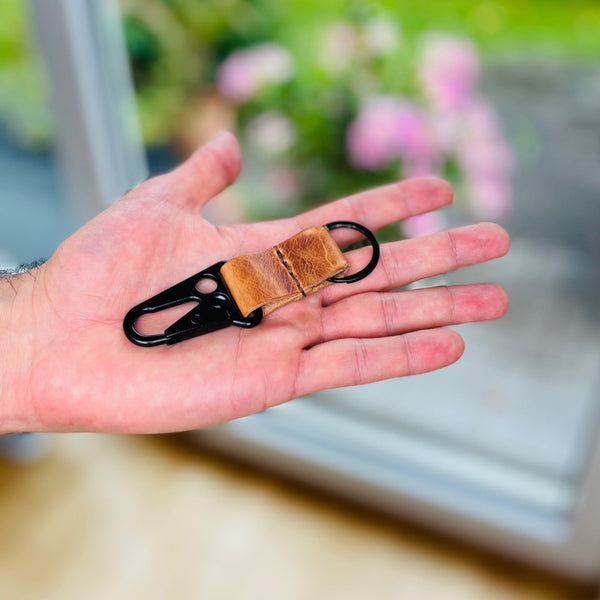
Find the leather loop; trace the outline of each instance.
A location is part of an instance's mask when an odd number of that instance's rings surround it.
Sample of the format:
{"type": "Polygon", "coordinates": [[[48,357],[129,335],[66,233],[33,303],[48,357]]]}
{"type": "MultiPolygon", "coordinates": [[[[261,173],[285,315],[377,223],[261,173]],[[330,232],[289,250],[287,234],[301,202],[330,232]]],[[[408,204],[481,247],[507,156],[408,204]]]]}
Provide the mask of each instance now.
{"type": "Polygon", "coordinates": [[[241,313],[245,318],[260,306],[262,308],[265,315],[288,302],[298,300],[309,294],[330,284],[329,278],[344,275],[347,271],[349,266],[340,249],[325,226],[314,226],[300,232],[291,238],[267,250],[234,258],[224,264],[221,269],[221,274],[241,313]]]}

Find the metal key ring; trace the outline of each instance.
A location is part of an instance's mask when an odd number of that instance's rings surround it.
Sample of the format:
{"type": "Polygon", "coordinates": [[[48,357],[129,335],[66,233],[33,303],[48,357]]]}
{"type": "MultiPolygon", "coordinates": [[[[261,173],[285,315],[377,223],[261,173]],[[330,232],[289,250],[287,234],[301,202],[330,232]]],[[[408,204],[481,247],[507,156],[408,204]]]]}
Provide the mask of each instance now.
{"type": "Polygon", "coordinates": [[[373,253],[369,263],[362,269],[356,273],[342,277],[331,277],[326,280],[335,283],[353,283],[362,279],[369,275],[375,268],[378,262],[380,255],[380,250],[379,245],[375,236],[369,229],[362,225],[351,221],[337,221],[324,225],[329,230],[346,228],[355,230],[363,234],[372,247],[373,253]]]}

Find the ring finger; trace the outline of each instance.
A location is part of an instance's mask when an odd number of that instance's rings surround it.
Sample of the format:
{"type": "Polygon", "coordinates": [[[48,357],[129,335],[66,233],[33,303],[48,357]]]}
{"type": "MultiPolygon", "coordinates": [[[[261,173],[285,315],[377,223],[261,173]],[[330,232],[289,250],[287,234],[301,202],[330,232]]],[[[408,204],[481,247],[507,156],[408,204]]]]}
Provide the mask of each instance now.
{"type": "Polygon", "coordinates": [[[423,329],[428,329],[499,318],[504,314],[508,306],[507,296],[500,286],[493,284],[472,284],[429,288],[401,292],[367,293],[344,299],[323,309],[322,322],[318,343],[344,338],[368,338],[392,336],[423,329]]]}
{"type": "MultiPolygon", "coordinates": [[[[509,249],[509,238],[505,231],[497,225],[490,223],[483,223],[463,227],[422,237],[384,244],[381,248],[381,257],[377,268],[365,279],[349,285],[330,285],[321,292],[321,305],[326,306],[349,296],[369,291],[393,289],[423,278],[429,277],[455,270],[461,267],[480,263],[503,256],[509,249]]],[[[366,248],[347,253],[351,273],[359,270],[369,259],[371,248],[366,248]]]]}

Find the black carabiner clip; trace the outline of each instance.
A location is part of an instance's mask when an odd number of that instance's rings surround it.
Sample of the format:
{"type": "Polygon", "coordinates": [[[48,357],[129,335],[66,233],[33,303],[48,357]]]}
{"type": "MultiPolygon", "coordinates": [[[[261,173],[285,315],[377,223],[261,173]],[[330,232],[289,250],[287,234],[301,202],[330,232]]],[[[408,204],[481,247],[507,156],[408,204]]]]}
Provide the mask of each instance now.
{"type": "Polygon", "coordinates": [[[239,310],[220,274],[220,270],[224,262],[217,263],[158,294],[131,309],[124,318],[123,326],[127,339],[140,346],[153,346],[165,343],[171,344],[233,325],[246,328],[250,328],[259,324],[263,315],[260,308],[252,312],[248,317],[244,317],[239,310]],[[136,330],[135,323],[140,316],[165,310],[189,302],[195,302],[196,306],[182,317],[171,325],[161,334],[144,335],[136,330]],[[213,290],[207,293],[199,291],[197,286],[199,282],[207,279],[213,281],[216,286],[213,290]]]}

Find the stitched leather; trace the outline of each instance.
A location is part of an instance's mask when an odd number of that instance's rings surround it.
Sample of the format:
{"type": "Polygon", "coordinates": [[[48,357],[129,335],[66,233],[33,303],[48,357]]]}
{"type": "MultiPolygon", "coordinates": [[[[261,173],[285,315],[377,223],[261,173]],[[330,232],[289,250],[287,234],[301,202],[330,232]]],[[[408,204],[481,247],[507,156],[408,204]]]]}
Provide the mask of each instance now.
{"type": "Polygon", "coordinates": [[[345,274],[349,265],[325,226],[314,226],[300,232],[291,238],[267,250],[234,258],[223,265],[220,272],[241,312],[245,317],[259,307],[263,307],[263,313],[266,314],[287,303],[301,298],[330,284],[326,279],[345,274]]]}

